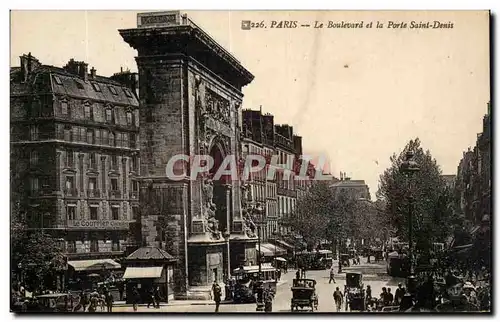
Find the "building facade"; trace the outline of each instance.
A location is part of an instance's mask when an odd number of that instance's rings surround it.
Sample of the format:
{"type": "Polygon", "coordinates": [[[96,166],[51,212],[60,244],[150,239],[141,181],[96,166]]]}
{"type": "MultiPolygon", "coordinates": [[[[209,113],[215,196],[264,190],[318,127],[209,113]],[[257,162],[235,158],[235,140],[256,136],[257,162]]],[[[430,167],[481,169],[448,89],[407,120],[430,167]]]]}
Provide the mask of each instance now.
{"type": "Polygon", "coordinates": [[[340,173],[340,180],[335,182],[331,186],[334,195],[337,199],[340,195],[344,194],[353,199],[371,200],[370,192],[368,186],[364,180],[352,180],[351,178],[347,177],[345,173],[340,173]]]}
{"type": "Polygon", "coordinates": [[[11,130],[12,192],[17,196],[29,227],[44,230],[60,240],[68,256],[70,266],[72,260],[121,257],[127,244],[134,243],[129,234],[130,225],[136,221],[139,203],[137,178],[139,174],[138,125],[138,101],[134,91],[135,75],[131,74],[126,77],[129,87],[111,78],[97,76],[94,68],[89,71],[86,63],[71,60],[62,68],[43,65],[30,54],[20,57],[20,67],[11,68],[11,130]]]}

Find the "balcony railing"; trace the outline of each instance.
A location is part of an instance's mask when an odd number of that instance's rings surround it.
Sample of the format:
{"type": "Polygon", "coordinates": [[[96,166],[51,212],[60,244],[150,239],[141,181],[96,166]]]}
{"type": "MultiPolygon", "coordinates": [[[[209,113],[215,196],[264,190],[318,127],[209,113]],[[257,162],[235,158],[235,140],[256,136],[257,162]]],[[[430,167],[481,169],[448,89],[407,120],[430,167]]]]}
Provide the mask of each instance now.
{"type": "Polygon", "coordinates": [[[77,197],[78,195],[78,189],[74,188],[67,188],[64,190],[65,196],[77,197]]]}
{"type": "Polygon", "coordinates": [[[109,197],[112,198],[121,198],[121,191],[117,190],[110,190],[109,193],[109,197]]]}
{"type": "Polygon", "coordinates": [[[99,198],[101,195],[100,190],[94,189],[91,189],[87,190],[87,196],[90,198],[99,198]]]}

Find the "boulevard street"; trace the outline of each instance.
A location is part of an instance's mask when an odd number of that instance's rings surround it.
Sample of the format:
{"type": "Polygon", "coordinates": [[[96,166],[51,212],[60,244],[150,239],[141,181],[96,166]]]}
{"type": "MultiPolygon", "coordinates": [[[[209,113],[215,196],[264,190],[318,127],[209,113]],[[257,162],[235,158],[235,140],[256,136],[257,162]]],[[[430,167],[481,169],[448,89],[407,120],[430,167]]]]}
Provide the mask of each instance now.
{"type": "MultiPolygon", "coordinates": [[[[391,288],[393,295],[399,282],[404,284],[404,278],[399,278],[391,277],[386,274],[385,262],[369,263],[366,262],[366,258],[361,258],[361,264],[343,268],[343,274],[335,274],[336,283],[329,284],[329,270],[315,270],[307,271],[307,278],[313,279],[317,281],[316,288],[319,300],[318,312],[336,312],[332,294],[337,286],[343,293],[345,282],[345,273],[350,272],[358,272],[363,274],[363,282],[365,287],[370,285],[372,289],[372,296],[379,297],[383,287],[391,288]]],[[[163,305],[159,309],[149,308],[146,306],[139,306],[137,312],[146,312],[150,313],[157,312],[214,312],[215,306],[214,301],[172,301],[167,305],[163,305]]],[[[295,270],[290,270],[287,274],[283,274],[278,286],[276,296],[273,302],[273,312],[290,312],[290,303],[292,295],[291,288],[293,279],[295,276],[295,270]]],[[[229,312],[256,312],[256,306],[253,302],[252,304],[220,304],[219,313],[229,312]]],[[[133,312],[132,306],[118,306],[113,308],[113,312],[133,312]]],[[[334,260],[334,266],[337,271],[338,262],[334,260]]],[[[343,313],[345,308],[343,304],[342,311],[343,313]]],[[[310,313],[305,310],[304,313],[310,313]]]]}

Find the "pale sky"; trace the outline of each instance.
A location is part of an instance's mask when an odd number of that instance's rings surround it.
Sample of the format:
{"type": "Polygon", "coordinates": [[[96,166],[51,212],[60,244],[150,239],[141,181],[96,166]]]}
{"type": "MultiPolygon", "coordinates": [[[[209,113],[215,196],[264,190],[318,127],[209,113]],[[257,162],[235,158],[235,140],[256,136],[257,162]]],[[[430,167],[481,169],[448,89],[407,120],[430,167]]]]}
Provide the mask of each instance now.
{"type": "MultiPolygon", "coordinates": [[[[324,154],[330,159],[331,173],[338,177],[340,170],[355,179],[363,179],[368,183],[373,198],[377,189],[379,176],[390,164],[389,157],[395,152],[399,152],[409,140],[417,136],[421,139],[423,147],[430,150],[445,174],[455,174],[464,150],[475,145],[477,135],[482,129],[482,118],[486,111],[490,95],[489,76],[489,21],[487,12],[461,12],[303,11],[196,11],[187,12],[188,16],[235,56],[255,77],[254,81],[244,88],[244,108],[258,109],[261,104],[264,111],[275,115],[275,122],[292,124],[297,135],[302,135],[304,152],[310,154],[324,154]],[[314,25],[315,21],[356,22],[373,23],[373,29],[321,29],[307,28],[281,29],[269,28],[272,20],[295,20],[301,23],[314,25]],[[389,20],[396,22],[427,21],[453,22],[453,29],[385,29],[389,20]],[[265,29],[241,30],[241,20],[263,21],[269,26],[265,29]],[[376,29],[377,20],[384,24],[384,28],[376,29]]],[[[85,61],[101,75],[110,76],[122,67],[137,71],[135,60],[136,51],[123,41],[117,30],[136,27],[137,20],[135,11],[13,11],[11,15],[11,66],[19,66],[19,55],[30,52],[44,64],[62,67],[71,58],[85,61]]]]}

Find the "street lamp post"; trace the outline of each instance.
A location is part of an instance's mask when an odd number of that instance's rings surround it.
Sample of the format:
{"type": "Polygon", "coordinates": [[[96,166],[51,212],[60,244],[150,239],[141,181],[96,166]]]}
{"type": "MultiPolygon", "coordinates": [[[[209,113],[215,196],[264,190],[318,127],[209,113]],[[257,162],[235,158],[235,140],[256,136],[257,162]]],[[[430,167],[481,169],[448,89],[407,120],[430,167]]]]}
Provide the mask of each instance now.
{"type": "Polygon", "coordinates": [[[275,278],[276,282],[278,281],[278,277],[277,275],[278,271],[277,256],[277,245],[276,247],[277,242],[277,238],[278,234],[277,231],[275,231],[273,232],[274,242],[274,263],[276,270],[275,278]]]}
{"type": "Polygon", "coordinates": [[[407,279],[407,286],[409,294],[414,294],[416,281],[414,269],[414,265],[413,236],[413,201],[411,179],[412,175],[420,170],[419,166],[413,159],[414,155],[414,151],[407,151],[405,157],[405,161],[401,165],[401,172],[407,175],[408,179],[408,228],[409,250],[409,271],[407,279]]]}
{"type": "Polygon", "coordinates": [[[254,221],[257,225],[258,247],[258,269],[259,275],[257,283],[257,311],[261,311],[263,308],[263,290],[262,271],[261,248],[261,236],[262,214],[262,207],[258,204],[252,208],[252,212],[254,216],[254,221]]]}

